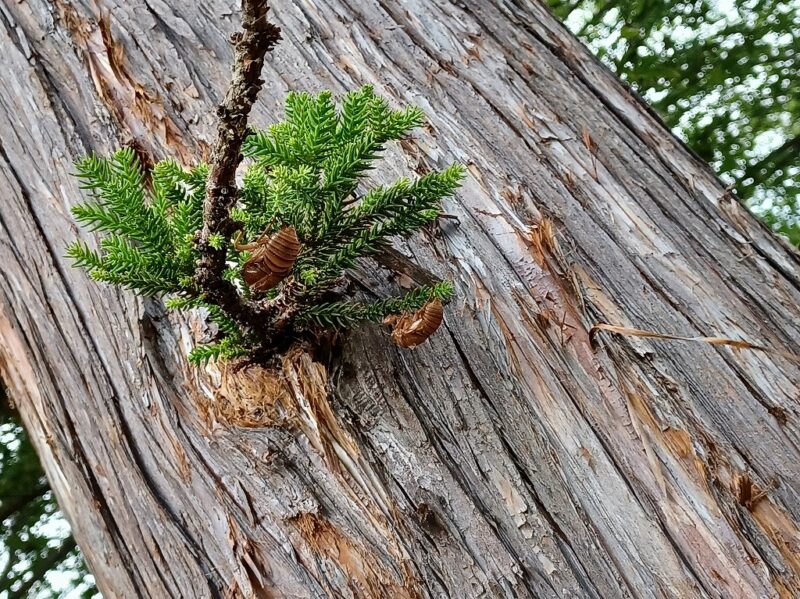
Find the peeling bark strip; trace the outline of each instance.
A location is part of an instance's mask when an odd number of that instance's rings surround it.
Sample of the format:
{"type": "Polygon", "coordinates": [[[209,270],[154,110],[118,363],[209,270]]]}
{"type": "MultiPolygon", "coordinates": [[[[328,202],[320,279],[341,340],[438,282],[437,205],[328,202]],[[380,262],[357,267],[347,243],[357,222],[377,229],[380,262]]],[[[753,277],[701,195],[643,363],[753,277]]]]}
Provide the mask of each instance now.
{"type": "Polygon", "coordinates": [[[296,517],[291,519],[291,523],[296,526],[305,543],[314,563],[309,565],[309,569],[316,574],[319,583],[331,597],[340,595],[339,587],[331,585],[331,572],[340,571],[347,582],[347,589],[356,597],[383,597],[395,599],[417,599],[422,596],[413,588],[409,588],[395,578],[394,573],[387,571],[382,563],[356,542],[345,536],[337,527],[313,514],[302,513],[296,517]]]}
{"type": "Polygon", "coordinates": [[[404,275],[395,280],[368,263],[355,275],[367,293],[385,294],[408,279],[447,278],[457,282],[457,299],[431,343],[409,352],[396,349],[380,327],[352,334],[339,357],[323,363],[296,352],[273,371],[197,372],[185,368],[190,337],[206,334],[201,322],[180,320],[155,304],[94,284],[63,259],[63,245],[76,235],[68,210],[80,197],[71,161],[91,149],[105,153],[131,138],[144,141],[147,152],[201,158],[216,134],[215,99],[224,96],[230,77],[230,36],[239,26],[239,4],[231,0],[192,3],[175,0],[0,0],[0,300],[0,370],[43,458],[49,478],[104,593],[110,597],[538,597],[800,597],[800,371],[787,357],[800,353],[800,260],[736,203],[717,180],[538,4],[528,0],[440,1],[322,0],[275,3],[270,14],[285,38],[263,68],[270,85],[253,107],[253,123],[272,123],[288,89],[342,92],[368,82],[400,104],[419,103],[430,117],[430,129],[390,155],[376,183],[458,160],[470,163],[466,189],[444,207],[454,216],[385,257],[404,275]],[[590,344],[590,328],[597,322],[685,337],[713,334],[766,347],[770,352],[602,333],[590,344]],[[143,90],[132,110],[124,110],[132,89],[143,90]]]}
{"type": "Polygon", "coordinates": [[[229,213],[238,200],[238,189],[236,183],[236,171],[242,160],[241,147],[247,132],[248,117],[264,82],[261,78],[265,55],[280,41],[280,29],[267,20],[268,6],[265,0],[242,0],[242,33],[238,32],[230,36],[236,50],[232,78],[224,99],[217,110],[218,123],[216,141],[212,149],[203,214],[203,227],[197,243],[201,254],[196,276],[197,283],[211,302],[215,303],[246,327],[257,326],[259,319],[251,307],[247,306],[233,284],[222,277],[226,264],[227,246],[235,227],[229,213]],[[210,244],[211,235],[221,235],[225,241],[217,249],[210,244]]]}

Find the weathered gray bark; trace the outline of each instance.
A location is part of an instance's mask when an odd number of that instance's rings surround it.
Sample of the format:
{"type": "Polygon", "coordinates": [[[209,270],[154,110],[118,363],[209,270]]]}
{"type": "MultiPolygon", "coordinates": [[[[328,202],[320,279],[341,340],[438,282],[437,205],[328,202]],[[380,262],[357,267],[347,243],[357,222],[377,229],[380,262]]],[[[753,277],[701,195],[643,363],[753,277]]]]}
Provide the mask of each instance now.
{"type": "MultiPolygon", "coordinates": [[[[287,359],[282,381],[254,371],[220,389],[218,377],[190,371],[183,360],[187,344],[199,326],[113,289],[92,283],[63,259],[63,245],[79,233],[67,210],[82,197],[69,173],[75,156],[132,142],[157,157],[170,153],[189,163],[202,158],[213,133],[213,108],[224,93],[231,53],[227,39],[237,26],[235,1],[119,0],[0,1],[0,341],[0,369],[39,448],[50,480],[102,589],[109,597],[224,596],[299,597],[787,597],[800,595],[800,441],[797,366],[782,354],[599,334],[593,348],[587,331],[598,321],[686,335],[716,334],[755,341],[779,352],[800,353],[800,272],[798,256],[758,225],[711,174],[539,5],[527,0],[275,1],[273,15],[286,36],[265,67],[268,84],[253,121],[263,125],[275,118],[286,90],[345,90],[370,81],[397,101],[419,103],[431,117],[431,126],[391,155],[385,177],[464,160],[471,174],[461,194],[445,208],[460,219],[401,247],[414,261],[456,282],[458,297],[447,311],[445,328],[417,351],[398,351],[377,328],[353,333],[336,359],[322,366],[299,354],[287,359]],[[262,408],[227,418],[264,427],[229,426],[219,406],[234,386],[262,408]]],[[[367,266],[360,277],[379,291],[392,283],[367,266]]]]}

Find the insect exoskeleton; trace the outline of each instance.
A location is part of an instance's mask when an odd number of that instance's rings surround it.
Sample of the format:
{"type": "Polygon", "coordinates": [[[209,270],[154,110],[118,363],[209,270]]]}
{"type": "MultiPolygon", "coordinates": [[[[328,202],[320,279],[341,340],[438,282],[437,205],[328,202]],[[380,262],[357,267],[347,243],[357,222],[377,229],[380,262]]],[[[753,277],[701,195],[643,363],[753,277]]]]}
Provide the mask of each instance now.
{"type": "Polygon", "coordinates": [[[394,326],[392,333],[392,339],[399,347],[412,348],[421,344],[440,327],[443,319],[443,306],[440,300],[436,298],[429,301],[414,313],[406,313],[401,316],[393,315],[386,318],[383,322],[394,326]]]}
{"type": "Polygon", "coordinates": [[[301,244],[293,226],[284,226],[268,238],[266,232],[255,241],[247,244],[240,244],[238,235],[234,242],[234,246],[237,251],[249,251],[253,254],[244,264],[242,270],[243,277],[248,286],[254,291],[262,292],[273,288],[290,274],[301,249],[301,244]]]}

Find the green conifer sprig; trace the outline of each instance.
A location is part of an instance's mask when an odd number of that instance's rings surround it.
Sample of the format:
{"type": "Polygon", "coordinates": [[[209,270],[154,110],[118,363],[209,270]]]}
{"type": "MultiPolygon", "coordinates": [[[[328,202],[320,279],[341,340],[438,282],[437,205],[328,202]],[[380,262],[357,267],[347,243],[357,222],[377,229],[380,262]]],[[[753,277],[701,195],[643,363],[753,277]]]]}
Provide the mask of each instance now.
{"type": "Polygon", "coordinates": [[[419,287],[400,297],[390,298],[373,302],[361,302],[349,300],[345,300],[338,302],[317,304],[309,307],[300,317],[302,322],[313,324],[321,328],[338,329],[344,329],[351,328],[365,322],[380,322],[388,315],[415,311],[422,307],[425,303],[433,299],[438,299],[446,304],[452,297],[454,290],[452,284],[448,281],[443,281],[432,285],[419,287]]]}
{"type": "MultiPolygon", "coordinates": [[[[400,139],[423,123],[423,114],[417,107],[395,110],[368,85],[345,95],[338,107],[329,91],[316,94],[290,93],[286,101],[285,120],[248,136],[242,151],[253,160],[244,173],[239,201],[230,214],[242,234],[242,243],[259,240],[285,226],[293,226],[303,247],[292,272],[280,285],[266,292],[253,292],[243,280],[242,269],[254,252],[237,250],[222,234],[210,235],[209,245],[227,251],[227,267],[222,277],[234,284],[246,307],[266,319],[283,317],[269,306],[290,306],[291,325],[280,333],[298,338],[315,329],[345,329],[366,321],[379,322],[388,315],[414,311],[435,297],[446,303],[454,292],[449,281],[416,288],[402,296],[369,302],[351,300],[329,301],[329,296],[340,292],[340,281],[359,258],[380,252],[396,237],[410,235],[438,217],[442,199],[455,193],[464,177],[464,167],[456,164],[413,181],[406,178],[357,193],[363,178],[381,155],[387,142],[400,139]]],[[[77,175],[91,199],[72,208],[76,219],[89,229],[102,234],[98,250],[79,240],[68,246],[67,255],[95,279],[123,286],[146,296],[164,295],[169,309],[203,308],[217,330],[215,342],[194,348],[189,359],[198,365],[214,359],[228,359],[275,345],[275,340],[257,337],[252,326],[208,300],[194,279],[200,254],[195,241],[203,223],[203,206],[209,169],[205,164],[188,170],[173,160],[163,160],[146,174],[132,149],[122,149],[106,158],[90,155],[77,163],[77,175]]],[[[259,330],[270,330],[268,322],[259,330]]]]}
{"type": "Polygon", "coordinates": [[[146,295],[166,294],[180,289],[183,277],[191,276],[196,258],[192,238],[202,222],[203,181],[207,169],[203,166],[187,172],[170,160],[161,162],[153,168],[151,180],[152,189],[148,190],[139,160],[132,148],[123,148],[107,158],[90,155],[77,163],[77,176],[92,198],[90,202],[76,205],[72,210],[76,219],[90,230],[107,233],[100,243],[100,253],[91,249],[87,244],[77,241],[67,247],[67,255],[74,260],[76,266],[86,268],[94,279],[120,285],[146,295]]]}
{"type": "Polygon", "coordinates": [[[191,350],[188,356],[189,362],[197,366],[202,366],[212,361],[229,360],[248,355],[252,349],[226,336],[221,341],[197,346],[191,350]]]}

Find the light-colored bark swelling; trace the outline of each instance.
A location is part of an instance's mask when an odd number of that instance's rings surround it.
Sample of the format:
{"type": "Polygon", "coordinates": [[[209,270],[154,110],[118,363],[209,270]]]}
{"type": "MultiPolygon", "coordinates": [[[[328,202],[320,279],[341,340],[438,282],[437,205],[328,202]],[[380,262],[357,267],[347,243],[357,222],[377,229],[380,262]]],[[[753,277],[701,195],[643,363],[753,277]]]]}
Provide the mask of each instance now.
{"type": "MultiPolygon", "coordinates": [[[[203,327],[117,290],[92,283],[63,257],[65,243],[80,234],[68,209],[82,199],[70,165],[76,156],[129,143],[157,158],[170,154],[189,164],[205,157],[214,132],[214,107],[225,91],[231,56],[228,37],[239,25],[233,0],[192,3],[173,0],[2,0],[0,12],[0,367],[101,588],[108,597],[790,597],[800,595],[800,449],[798,367],[785,354],[800,353],[800,263],[797,255],[759,225],[642,105],[540,6],[528,0],[276,1],[270,14],[285,36],[264,67],[268,85],[254,111],[254,125],[275,121],[287,90],[347,90],[368,82],[398,103],[418,103],[430,117],[430,126],[390,152],[378,180],[463,160],[470,173],[462,192],[444,206],[453,219],[397,247],[423,267],[457,284],[440,333],[415,351],[397,349],[377,326],[355,332],[336,356],[320,364],[301,354],[288,355],[281,373],[199,374],[185,365],[187,344],[203,327]],[[757,342],[777,353],[598,333],[593,347],[588,332],[597,321],[686,336],[717,335],[757,342]]],[[[356,276],[377,294],[398,283],[367,263],[356,276]]]]}

